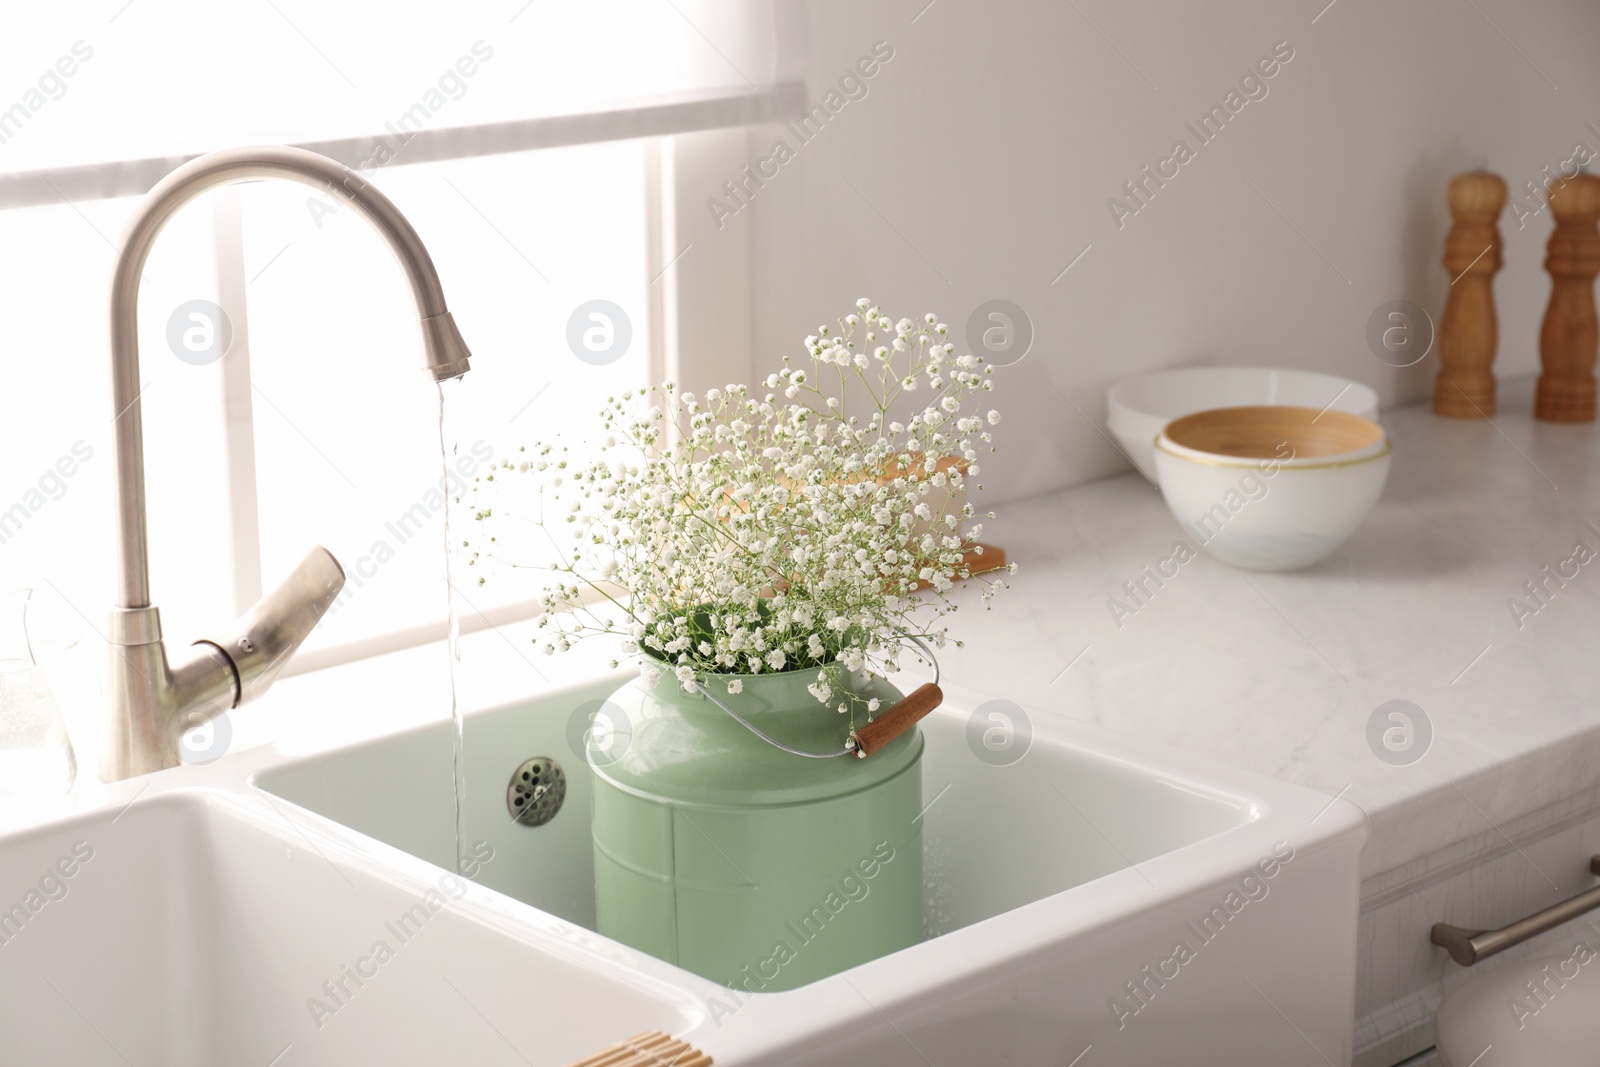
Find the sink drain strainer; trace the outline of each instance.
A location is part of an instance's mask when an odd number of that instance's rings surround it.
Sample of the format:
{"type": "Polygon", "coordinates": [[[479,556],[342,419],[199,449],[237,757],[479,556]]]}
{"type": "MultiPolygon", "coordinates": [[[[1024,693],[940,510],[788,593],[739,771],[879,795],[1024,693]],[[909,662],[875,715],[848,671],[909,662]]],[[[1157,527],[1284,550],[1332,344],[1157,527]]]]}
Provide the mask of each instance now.
{"type": "Polygon", "coordinates": [[[535,827],[544,825],[554,818],[562,806],[566,793],[566,776],[559,764],[549,757],[537,757],[525,761],[512,775],[507,792],[507,808],[514,821],[523,825],[535,827]]]}

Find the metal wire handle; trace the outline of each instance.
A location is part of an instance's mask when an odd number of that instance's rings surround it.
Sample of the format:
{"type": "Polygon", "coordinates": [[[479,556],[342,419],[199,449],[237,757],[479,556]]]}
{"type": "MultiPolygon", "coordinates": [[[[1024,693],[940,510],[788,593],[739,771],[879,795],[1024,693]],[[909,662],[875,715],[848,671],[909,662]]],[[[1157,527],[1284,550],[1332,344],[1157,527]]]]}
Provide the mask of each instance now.
{"type": "MultiPolygon", "coordinates": [[[[856,754],[859,746],[853,736],[847,739],[843,748],[837,752],[819,753],[801,750],[774,739],[722,702],[697,675],[694,680],[698,688],[717,706],[756,737],[772,746],[792,755],[810,759],[832,759],[856,754]]],[[[934,685],[938,684],[941,674],[937,659],[923,640],[910,634],[901,635],[917,646],[933,666],[935,671],[934,685]]]]}

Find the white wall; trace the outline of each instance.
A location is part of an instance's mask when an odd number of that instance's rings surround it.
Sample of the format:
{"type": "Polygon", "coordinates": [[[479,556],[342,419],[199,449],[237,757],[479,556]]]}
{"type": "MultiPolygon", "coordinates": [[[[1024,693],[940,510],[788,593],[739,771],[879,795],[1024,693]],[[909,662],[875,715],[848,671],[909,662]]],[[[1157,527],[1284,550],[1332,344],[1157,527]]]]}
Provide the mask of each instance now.
{"type": "MultiPolygon", "coordinates": [[[[1600,150],[1600,93],[1600,8],[1590,0],[1338,0],[1317,19],[1326,0],[1132,3],[1091,0],[812,0],[811,92],[817,99],[881,39],[895,55],[809,144],[778,126],[738,134],[752,163],[783,138],[797,153],[720,229],[686,211],[681,234],[707,261],[749,247],[755,365],[762,370],[863,294],[904,315],[933,310],[963,331],[969,313],[987,298],[1009,298],[1029,312],[1037,335],[1030,355],[1001,374],[996,397],[1006,416],[1001,454],[986,465],[991,502],[1030,494],[1123,470],[1123,460],[1056,390],[1065,390],[1092,420],[1102,419],[1104,387],[1134,371],[1200,360],[1275,364],[1337,372],[1377,387],[1387,404],[1429,395],[1437,359],[1400,371],[1376,360],[1364,341],[1367,318],[1381,302],[1409,297],[1438,317],[1449,280],[1439,263],[1448,217],[1442,197],[1449,178],[1481,155],[1514,189],[1567,157],[1575,140],[1600,150]],[[1250,103],[1120,230],[1106,202],[1189,133],[1185,130],[1281,40],[1295,53],[1250,103]],[[1052,282],[1087,244],[1093,247],[1069,273],[1052,282]]],[[[1498,279],[1501,377],[1533,371],[1547,282],[1541,266],[1550,224],[1547,209],[1520,230],[1509,206],[1502,222],[1507,266],[1498,279]]],[[[679,205],[719,194],[712,181],[702,193],[680,188],[679,205]]]]}

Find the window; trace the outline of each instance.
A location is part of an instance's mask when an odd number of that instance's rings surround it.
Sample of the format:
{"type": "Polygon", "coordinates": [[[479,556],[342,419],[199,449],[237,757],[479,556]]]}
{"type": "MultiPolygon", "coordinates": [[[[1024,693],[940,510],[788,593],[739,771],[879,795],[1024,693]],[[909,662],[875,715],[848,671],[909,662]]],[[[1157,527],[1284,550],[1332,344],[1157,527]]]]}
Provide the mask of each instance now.
{"type": "MultiPolygon", "coordinates": [[[[99,632],[113,585],[112,443],[104,299],[119,233],[145,189],[184,159],[205,149],[255,140],[301,144],[362,168],[411,220],[429,248],[475,362],[471,374],[443,389],[453,468],[476,473],[535,438],[579,435],[606,394],[645,383],[661,364],[662,283],[654,135],[784,116],[800,101],[797,8],[787,0],[531,6],[518,2],[459,12],[421,3],[385,7],[382,26],[346,10],[281,1],[247,13],[179,0],[141,0],[114,12],[30,11],[31,24],[0,42],[0,69],[40,72],[0,105],[0,270],[9,372],[0,399],[6,461],[0,475],[0,582],[52,589],[99,632]],[[626,353],[611,363],[580,359],[567,344],[568,322],[580,306],[601,299],[616,307],[632,334],[626,353]]],[[[169,637],[181,641],[224,623],[283,576],[311,544],[325,543],[347,568],[348,590],[299,658],[302,667],[443,634],[444,586],[440,391],[422,374],[416,320],[407,287],[382,242],[355,213],[305,187],[259,182],[209,193],[178,214],[155,246],[140,295],[140,332],[152,585],[169,637]],[[222,361],[198,366],[178,358],[170,338],[222,328],[185,306],[198,299],[222,306],[234,343],[222,361]]],[[[528,611],[532,585],[503,581],[482,592],[462,581],[469,612],[528,611]]]]}
{"type": "MultiPolygon", "coordinates": [[[[261,187],[246,189],[246,270],[251,276],[251,331],[263,572],[286,573],[319,539],[347,566],[348,591],[315,635],[318,644],[341,643],[438,621],[445,615],[439,397],[444,394],[447,434],[461,454],[451,458],[450,490],[537,437],[580,437],[607,395],[648,381],[645,149],[641,142],[620,143],[419,166],[385,175],[384,187],[427,241],[459,324],[473,351],[473,371],[438,390],[424,375],[409,291],[380,240],[351,211],[311,220],[305,189],[261,187]],[[633,338],[617,361],[598,365],[581,360],[566,344],[568,319],[581,305],[604,299],[620,308],[633,338]]],[[[461,580],[462,595],[477,609],[504,605],[530,588],[507,579],[480,591],[461,580]]],[[[470,526],[470,506],[451,517],[470,526]]]]}

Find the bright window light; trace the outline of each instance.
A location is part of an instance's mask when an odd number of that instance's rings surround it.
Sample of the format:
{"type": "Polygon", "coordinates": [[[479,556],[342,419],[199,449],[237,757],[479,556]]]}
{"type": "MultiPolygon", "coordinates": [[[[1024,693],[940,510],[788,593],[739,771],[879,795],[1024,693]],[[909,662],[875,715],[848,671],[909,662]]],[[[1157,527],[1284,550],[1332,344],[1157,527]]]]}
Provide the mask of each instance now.
{"type": "MultiPolygon", "coordinates": [[[[444,436],[456,453],[441,456],[440,392],[422,371],[418,323],[408,288],[385,245],[353,211],[309,187],[267,181],[205,193],[168,223],[142,272],[139,327],[151,584],[169,640],[184,641],[226,622],[292,569],[310,545],[323,543],[346,565],[348,589],[300,658],[324,662],[438,635],[445,612],[443,496],[528,444],[555,436],[580,447],[604,398],[648,383],[661,345],[660,252],[652,252],[654,134],[764,120],[799,93],[804,30],[788,0],[617,0],[572,6],[506,1],[455,7],[409,0],[374,9],[287,0],[246,8],[187,0],[137,0],[126,4],[33,6],[0,36],[0,68],[16,75],[0,95],[0,285],[6,296],[8,386],[0,392],[0,584],[46,588],[102,637],[114,587],[113,453],[106,298],[120,232],[142,193],[190,154],[249,142],[323,145],[393,199],[427,244],[474,362],[464,381],[447,384],[444,436]],[[233,345],[218,362],[184,360],[174,341],[224,326],[195,316],[196,301],[228,308],[233,345]],[[572,327],[630,339],[613,359],[587,358],[570,339],[572,327]]],[[[548,574],[533,570],[462,588],[465,614],[525,611],[548,574]]]]}

